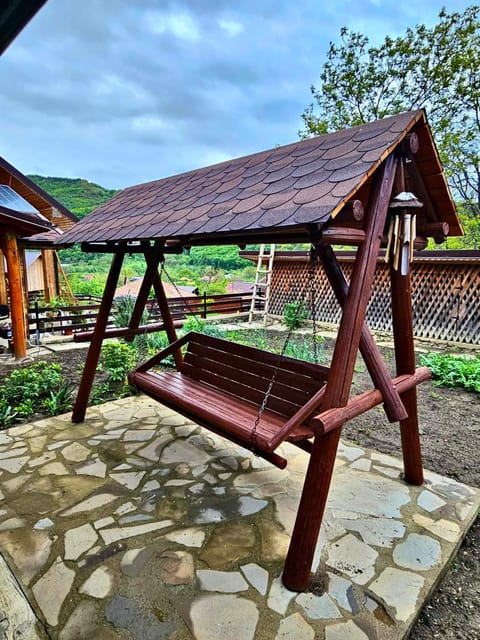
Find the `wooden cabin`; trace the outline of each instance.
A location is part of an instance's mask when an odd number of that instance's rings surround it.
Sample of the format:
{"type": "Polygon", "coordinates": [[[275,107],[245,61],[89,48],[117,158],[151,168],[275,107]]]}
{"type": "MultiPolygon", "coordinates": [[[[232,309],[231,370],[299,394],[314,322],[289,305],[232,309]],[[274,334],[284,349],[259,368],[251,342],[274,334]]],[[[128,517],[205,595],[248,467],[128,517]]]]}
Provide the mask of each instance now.
{"type": "MultiPolygon", "coordinates": [[[[413,341],[410,263],[414,247],[424,247],[430,236],[440,240],[445,236],[463,234],[423,109],[418,110],[247,156],[172,177],[126,188],[83,219],[65,235],[64,242],[80,242],[84,251],[112,252],[112,263],[71,420],[83,422],[103,339],[109,334],[106,327],[124,257],[133,251],[145,255],[146,271],[128,326],[116,333],[130,339],[143,330],[139,326],[150,289],[153,285],[170,345],[129,375],[130,382],[157,400],[199,424],[256,453],[282,469],[287,463],[278,447],[286,440],[311,454],[283,575],[283,583],[292,590],[306,590],[331,480],[342,424],[382,403],[389,422],[399,422],[406,482],[419,485],[424,481],[418,426],[416,385],[429,377],[429,369],[416,369],[413,341]],[[310,243],[311,270],[322,268],[343,311],[330,367],[309,363],[193,332],[178,338],[163,289],[164,255],[190,246],[259,243],[310,243]],[[383,246],[387,255],[396,369],[392,376],[365,321],[378,255],[383,246]],[[372,389],[359,395],[352,395],[353,366],[360,351],[372,380],[372,389]],[[333,245],[357,246],[350,277],[347,281],[333,250],[333,245]],[[175,358],[175,371],[158,367],[168,354],[175,358]]],[[[303,299],[309,292],[300,286],[296,299],[303,299]]],[[[435,301],[438,291],[425,292],[435,301]]]]}
{"type": "Polygon", "coordinates": [[[14,353],[18,359],[26,356],[26,332],[29,288],[25,250],[38,250],[40,254],[39,277],[42,281],[42,290],[47,301],[59,295],[60,285],[56,250],[61,244],[62,235],[76,223],[77,219],[69,210],[49,195],[4,159],[0,157],[0,304],[9,305],[11,312],[14,353]],[[58,243],[54,246],[56,238],[58,243]]]}

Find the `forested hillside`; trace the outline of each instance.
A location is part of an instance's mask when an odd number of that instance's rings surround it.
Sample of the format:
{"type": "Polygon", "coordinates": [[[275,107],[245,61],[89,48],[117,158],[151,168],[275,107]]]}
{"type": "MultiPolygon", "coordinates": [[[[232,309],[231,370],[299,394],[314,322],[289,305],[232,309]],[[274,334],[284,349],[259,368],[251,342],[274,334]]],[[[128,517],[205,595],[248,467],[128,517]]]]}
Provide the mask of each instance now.
{"type": "Polygon", "coordinates": [[[96,184],[80,178],[73,179],[69,178],[45,177],[37,175],[27,176],[46,192],[56,199],[76,215],[81,218],[114,195],[117,190],[107,189],[96,184]]]}

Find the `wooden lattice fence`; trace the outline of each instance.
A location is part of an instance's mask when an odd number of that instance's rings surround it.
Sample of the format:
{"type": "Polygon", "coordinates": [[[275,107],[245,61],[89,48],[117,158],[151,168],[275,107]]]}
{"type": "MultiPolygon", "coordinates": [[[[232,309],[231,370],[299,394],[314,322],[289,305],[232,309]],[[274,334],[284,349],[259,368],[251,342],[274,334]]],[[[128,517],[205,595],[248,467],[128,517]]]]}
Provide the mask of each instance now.
{"type": "MultiPolygon", "coordinates": [[[[416,337],[474,344],[480,344],[480,251],[461,251],[454,252],[425,252],[415,257],[412,267],[412,282],[414,309],[414,329],[416,337]]],[[[309,271],[308,256],[302,252],[278,252],[275,257],[272,279],[270,313],[283,316],[285,304],[294,301],[304,300],[311,317],[310,284],[313,279],[316,319],[321,322],[336,323],[340,320],[340,309],[321,267],[317,267],[313,276],[309,271]]],[[[388,267],[382,259],[377,264],[375,283],[367,312],[367,322],[372,329],[388,332],[392,330],[388,267]]],[[[353,262],[353,254],[339,252],[338,256],[347,281],[350,277],[353,262]]]]}

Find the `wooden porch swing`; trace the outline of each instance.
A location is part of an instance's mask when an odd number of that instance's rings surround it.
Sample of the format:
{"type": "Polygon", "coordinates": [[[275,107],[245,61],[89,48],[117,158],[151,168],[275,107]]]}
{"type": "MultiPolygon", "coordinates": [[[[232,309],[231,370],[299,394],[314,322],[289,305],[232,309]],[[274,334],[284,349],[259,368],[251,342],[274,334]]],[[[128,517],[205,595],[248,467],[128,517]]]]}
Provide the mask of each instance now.
{"type": "Polygon", "coordinates": [[[440,241],[446,232],[461,235],[461,229],[437,156],[423,111],[416,111],[174,177],[126,189],[80,222],[67,236],[68,242],[82,241],[84,250],[114,253],[113,260],[72,417],[73,422],[83,421],[103,338],[111,334],[106,326],[122,262],[126,253],[143,252],[147,268],[128,328],[115,329],[112,334],[130,339],[150,327],[138,326],[152,285],[164,322],[154,328],[165,328],[171,344],[130,374],[130,381],[145,393],[203,426],[255,452],[282,469],[288,461],[275,451],[286,440],[310,452],[310,462],[283,575],[284,585],[293,590],[307,589],[315,548],[328,495],[342,424],[381,403],[390,422],[399,421],[406,482],[422,484],[423,476],[417,417],[416,385],[430,377],[427,369],[415,369],[409,265],[414,245],[424,248],[428,236],[440,241]],[[194,245],[288,242],[311,242],[343,311],[330,367],[304,362],[194,332],[178,338],[158,270],[166,252],[194,245]],[[392,377],[364,320],[375,273],[375,265],[383,245],[390,265],[393,328],[397,375],[392,377]],[[357,352],[361,352],[374,385],[370,391],[349,397],[357,352]],[[336,243],[358,246],[350,282],[345,279],[332,248],[336,243]],[[167,355],[173,355],[177,370],[153,370],[167,355]]]}

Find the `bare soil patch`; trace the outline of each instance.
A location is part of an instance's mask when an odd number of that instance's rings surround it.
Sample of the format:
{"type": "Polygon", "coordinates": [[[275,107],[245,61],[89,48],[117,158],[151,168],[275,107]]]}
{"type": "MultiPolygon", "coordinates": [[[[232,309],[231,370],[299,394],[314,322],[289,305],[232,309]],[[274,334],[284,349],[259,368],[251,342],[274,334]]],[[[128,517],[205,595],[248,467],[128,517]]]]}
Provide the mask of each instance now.
{"type": "MultiPolygon", "coordinates": [[[[480,394],[462,390],[434,386],[430,381],[418,387],[418,402],[424,464],[426,468],[476,487],[480,487],[480,394]]],[[[425,606],[410,636],[412,640],[430,640],[434,639],[451,640],[480,640],[480,519],[476,520],[467,535],[456,557],[430,601],[425,606]]],[[[356,443],[398,457],[402,456],[398,425],[388,423],[380,407],[348,423],[343,430],[343,437],[356,443]]],[[[83,350],[73,350],[49,355],[44,360],[60,363],[64,376],[77,388],[80,377],[80,369],[87,353],[83,350]]],[[[355,391],[372,387],[364,364],[359,360],[355,380],[355,391]]],[[[327,340],[324,349],[325,361],[329,361],[334,341],[327,340]]],[[[393,350],[385,347],[381,349],[386,361],[393,365],[393,350]]],[[[0,360],[0,379],[11,371],[11,365],[6,366],[0,360]]]]}

